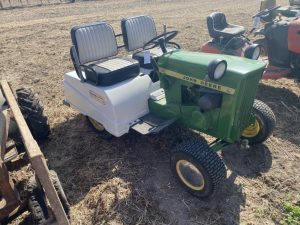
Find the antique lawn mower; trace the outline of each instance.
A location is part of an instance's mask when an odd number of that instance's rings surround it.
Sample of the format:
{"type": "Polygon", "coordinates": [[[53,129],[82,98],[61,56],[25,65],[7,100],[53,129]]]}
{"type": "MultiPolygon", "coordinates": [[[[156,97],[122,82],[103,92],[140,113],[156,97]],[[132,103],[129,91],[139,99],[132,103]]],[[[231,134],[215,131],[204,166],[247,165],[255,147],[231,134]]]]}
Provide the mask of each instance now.
{"type": "Polygon", "coordinates": [[[72,42],[71,55],[75,70],[64,75],[65,104],[77,110],[88,118],[92,125],[100,132],[119,137],[133,130],[143,134],[157,133],[163,129],[174,123],[208,134],[216,138],[213,142],[209,144],[199,138],[186,138],[176,145],[170,152],[170,161],[171,169],[179,183],[190,193],[202,199],[212,195],[226,176],[226,170],[223,162],[217,153],[226,146],[236,143],[246,147],[264,142],[271,134],[275,126],[275,117],[271,109],[263,102],[255,99],[257,88],[265,67],[265,62],[237,57],[186,51],[178,48],[168,49],[167,44],[177,35],[177,31],[170,31],[157,36],[153,20],[150,16],[129,17],[122,20],[122,29],[125,48],[138,51],[133,53],[133,57],[137,55],[143,58],[142,63],[130,57],[117,57],[118,49],[115,34],[112,27],[103,21],[74,27],[71,31],[72,42]],[[154,56],[151,51],[158,48],[161,53],[154,56]],[[152,63],[152,69],[144,69],[145,65],[152,63]],[[150,26],[153,32],[146,32],[150,26]]]}
{"type": "Polygon", "coordinates": [[[21,88],[16,91],[17,101],[6,80],[0,82],[0,224],[5,225],[25,211],[30,211],[31,215],[30,224],[38,225],[47,224],[68,225],[69,221],[67,216],[69,212],[69,205],[57,175],[54,171],[49,171],[45,158],[36,141],[46,138],[50,132],[47,118],[43,115],[43,108],[38,99],[36,94],[30,89],[21,88]]]}
{"type": "Polygon", "coordinates": [[[262,55],[262,59],[268,63],[268,64],[262,77],[264,79],[275,79],[283,77],[292,77],[298,79],[300,78],[300,19],[296,17],[281,19],[272,19],[272,13],[277,10],[281,6],[275,6],[260,12],[253,16],[254,20],[254,27],[249,34],[262,35],[265,37],[255,40],[252,45],[248,37],[244,36],[245,29],[240,26],[229,24],[226,21],[224,13],[216,12],[207,17],[208,30],[210,35],[213,39],[202,46],[201,51],[211,53],[218,53],[239,56],[244,56],[248,58],[257,59],[262,55]],[[270,21],[265,23],[264,29],[257,31],[261,17],[265,21],[267,21],[269,17],[270,21]],[[260,54],[263,49],[264,54],[260,54]]]}
{"type": "Polygon", "coordinates": [[[273,7],[277,7],[277,8],[272,14],[268,15],[264,18],[262,18],[262,21],[266,21],[274,19],[277,15],[281,17],[281,16],[286,17],[295,17],[300,16],[300,1],[298,0],[289,0],[289,6],[277,6],[276,1],[277,0],[261,0],[260,11],[261,11],[272,8],[273,7]]]}

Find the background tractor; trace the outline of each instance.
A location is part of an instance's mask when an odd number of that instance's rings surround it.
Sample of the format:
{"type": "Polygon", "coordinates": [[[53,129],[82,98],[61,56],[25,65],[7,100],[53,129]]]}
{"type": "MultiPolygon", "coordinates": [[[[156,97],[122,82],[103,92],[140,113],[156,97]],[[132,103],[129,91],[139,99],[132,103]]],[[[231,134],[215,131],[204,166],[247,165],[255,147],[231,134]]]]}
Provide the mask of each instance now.
{"type": "Polygon", "coordinates": [[[271,15],[267,15],[266,17],[262,19],[263,21],[266,20],[266,21],[274,19],[279,13],[281,15],[279,16],[290,17],[295,17],[299,16],[300,8],[300,1],[298,0],[289,0],[289,6],[277,6],[276,1],[277,0],[262,0],[261,2],[260,11],[261,11],[272,8],[273,7],[278,7],[271,15]]]}
{"type": "Polygon", "coordinates": [[[283,77],[290,77],[299,79],[300,73],[300,50],[300,38],[298,32],[300,28],[300,19],[297,17],[291,17],[275,16],[279,13],[280,6],[276,6],[275,1],[263,1],[261,5],[261,11],[253,16],[253,27],[247,36],[244,35],[245,31],[244,27],[227,23],[225,15],[220,12],[215,12],[207,17],[207,22],[209,33],[213,39],[204,44],[201,48],[202,52],[224,54],[239,56],[249,58],[258,59],[260,55],[264,61],[269,62],[262,77],[264,79],[275,79],[283,77]],[[250,41],[249,37],[252,33],[256,39],[252,42],[250,41]],[[264,23],[263,29],[259,29],[260,20],[264,23]],[[269,8],[265,9],[266,6],[270,6],[269,8]]]}
{"type": "Polygon", "coordinates": [[[49,170],[44,156],[35,140],[41,140],[46,138],[50,131],[47,118],[43,113],[43,108],[37,96],[32,89],[21,88],[16,91],[17,101],[7,82],[1,80],[0,87],[0,186],[0,218],[1,224],[6,224],[26,210],[31,211],[31,221],[28,223],[37,225],[48,224],[60,224],[65,225],[69,224],[68,218],[69,208],[70,207],[57,175],[54,170],[49,170]]]}
{"type": "Polygon", "coordinates": [[[171,169],[179,183],[190,193],[200,198],[206,198],[212,195],[226,176],[226,170],[223,162],[217,152],[226,146],[236,143],[245,146],[262,143],[271,135],[275,125],[275,117],[271,109],[264,103],[255,99],[258,84],[265,67],[264,62],[237,57],[186,51],[178,48],[168,50],[168,43],[177,35],[178,31],[171,31],[153,37],[147,37],[147,26],[153,26],[153,19],[148,16],[126,18],[122,20],[123,39],[127,40],[125,47],[132,39],[139,43],[144,43],[140,52],[142,64],[130,57],[116,57],[118,53],[118,47],[113,29],[109,24],[102,22],[81,25],[73,28],[71,34],[73,45],[71,49],[71,57],[74,64],[75,70],[64,75],[65,103],[88,117],[94,127],[100,132],[119,137],[133,130],[143,134],[157,133],[174,123],[208,134],[216,138],[213,142],[209,144],[199,138],[183,137],[171,151],[170,157],[171,169]],[[151,52],[158,49],[160,53],[151,58],[151,52]],[[145,69],[144,64],[152,63],[152,69],[145,69]]]}

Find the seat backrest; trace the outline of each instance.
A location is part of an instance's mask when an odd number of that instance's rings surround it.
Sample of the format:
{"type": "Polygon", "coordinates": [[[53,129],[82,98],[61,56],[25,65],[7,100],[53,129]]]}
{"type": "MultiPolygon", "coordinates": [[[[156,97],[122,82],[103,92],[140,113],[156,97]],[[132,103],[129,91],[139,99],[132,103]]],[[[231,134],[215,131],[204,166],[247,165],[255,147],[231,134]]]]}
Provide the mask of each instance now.
{"type": "Polygon", "coordinates": [[[209,33],[211,37],[216,37],[216,32],[219,30],[221,30],[227,27],[228,25],[225,14],[221,12],[215,12],[211,14],[207,17],[207,24],[209,33]]]}
{"type": "Polygon", "coordinates": [[[114,56],[118,54],[118,49],[115,34],[112,27],[108,24],[104,22],[96,22],[94,23],[86,24],[78,26],[72,28],[71,33],[71,37],[73,44],[76,48],[79,60],[81,64],[83,64],[109,57],[114,56]]]}
{"type": "Polygon", "coordinates": [[[121,27],[123,35],[123,38],[125,46],[128,51],[132,51],[143,47],[146,43],[152,39],[157,36],[156,27],[153,18],[150,16],[138,16],[134,17],[124,18],[121,21],[121,27]]]}

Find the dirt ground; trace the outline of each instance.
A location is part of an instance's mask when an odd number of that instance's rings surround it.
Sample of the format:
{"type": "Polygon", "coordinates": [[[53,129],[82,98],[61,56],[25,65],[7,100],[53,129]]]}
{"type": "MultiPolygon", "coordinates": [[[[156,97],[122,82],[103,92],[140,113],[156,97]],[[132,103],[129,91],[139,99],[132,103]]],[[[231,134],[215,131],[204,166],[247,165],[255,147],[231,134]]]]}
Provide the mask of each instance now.
{"type": "MultiPolygon", "coordinates": [[[[188,225],[279,224],[283,214],[282,209],[282,202],[300,202],[299,164],[300,165],[300,85],[291,80],[286,79],[262,81],[257,98],[264,100],[275,112],[277,119],[277,126],[273,136],[262,145],[252,147],[248,150],[242,150],[235,146],[224,149],[222,156],[228,169],[228,178],[215,196],[209,201],[200,201],[186,193],[176,184],[169,169],[168,150],[172,141],[181,132],[189,131],[171,128],[159,135],[141,136],[133,133],[108,141],[102,140],[87,124],[85,118],[75,111],[63,105],[63,74],[73,69],[69,55],[69,49],[71,45],[70,30],[72,26],[88,22],[104,20],[113,25],[117,34],[120,30],[120,21],[122,17],[144,14],[152,15],[160,31],[165,23],[170,30],[175,29],[181,32],[175,40],[185,49],[197,51],[203,42],[209,39],[206,27],[206,16],[213,11],[224,11],[232,23],[241,24],[250,29],[252,16],[258,9],[259,1],[239,0],[188,0],[142,1],[128,0],[105,0],[8,10],[0,10],[0,78],[9,80],[14,88],[24,85],[32,86],[39,94],[45,106],[45,111],[49,118],[52,132],[49,140],[42,144],[42,149],[48,159],[50,168],[55,169],[59,175],[68,198],[72,206],[71,218],[72,224],[165,224],[188,225]]],[[[12,224],[27,224],[19,219],[12,224]]],[[[281,0],[279,4],[285,5],[289,2],[281,0]]]]}

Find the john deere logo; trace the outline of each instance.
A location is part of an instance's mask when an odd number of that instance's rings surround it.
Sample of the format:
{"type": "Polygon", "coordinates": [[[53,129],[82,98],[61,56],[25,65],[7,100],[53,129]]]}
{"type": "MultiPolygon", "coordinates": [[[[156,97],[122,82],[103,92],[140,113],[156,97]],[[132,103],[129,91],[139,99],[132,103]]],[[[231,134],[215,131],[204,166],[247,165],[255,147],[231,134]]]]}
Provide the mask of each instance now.
{"type": "Polygon", "coordinates": [[[195,78],[184,75],[183,76],[183,80],[189,81],[194,83],[197,82],[197,79],[195,78]]]}
{"type": "Polygon", "coordinates": [[[173,77],[190,82],[198,85],[202,86],[219,91],[224,93],[233,95],[235,93],[235,89],[217,84],[213,83],[203,80],[192,77],[182,74],[178,73],[174,71],[168,70],[161,67],[160,66],[159,71],[162,73],[169,76],[173,77]]]}

